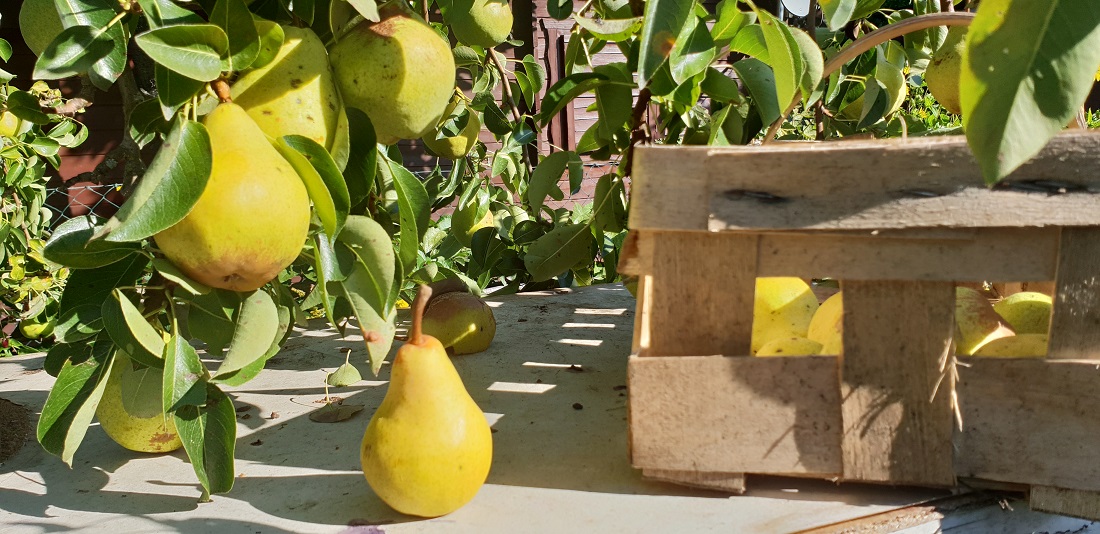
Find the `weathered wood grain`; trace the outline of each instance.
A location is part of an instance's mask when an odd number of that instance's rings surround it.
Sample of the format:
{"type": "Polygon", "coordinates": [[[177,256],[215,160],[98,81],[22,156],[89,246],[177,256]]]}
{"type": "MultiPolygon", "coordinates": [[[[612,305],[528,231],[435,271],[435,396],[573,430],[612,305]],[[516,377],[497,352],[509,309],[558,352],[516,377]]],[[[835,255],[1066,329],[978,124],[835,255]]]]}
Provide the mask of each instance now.
{"type": "MultiPolygon", "coordinates": [[[[1100,228],[1063,228],[1058,263],[1054,304],[1050,330],[1049,357],[1053,359],[1089,359],[1100,360],[1100,228]]],[[[1094,386],[1100,389],[1100,382],[1094,386]]]]}
{"type": "Polygon", "coordinates": [[[1072,490],[1047,486],[1035,486],[1031,488],[1029,502],[1030,508],[1034,510],[1087,519],[1100,521],[1100,492],[1072,490]]]}
{"type": "Polygon", "coordinates": [[[656,480],[674,483],[691,487],[723,491],[738,494],[744,493],[746,489],[744,473],[725,473],[694,471],[680,471],[657,469],[643,469],[642,473],[644,477],[656,480]]]}

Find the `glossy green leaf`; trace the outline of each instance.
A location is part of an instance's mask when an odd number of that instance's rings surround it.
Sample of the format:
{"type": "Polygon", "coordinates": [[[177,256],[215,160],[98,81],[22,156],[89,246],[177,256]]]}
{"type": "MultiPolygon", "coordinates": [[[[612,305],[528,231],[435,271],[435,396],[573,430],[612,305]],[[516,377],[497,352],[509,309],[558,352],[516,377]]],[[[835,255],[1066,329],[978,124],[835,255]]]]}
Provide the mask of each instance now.
{"type": "Polygon", "coordinates": [[[377,376],[383,362],[391,347],[395,333],[394,321],[396,316],[396,309],[385,315],[380,315],[362,296],[370,293],[369,287],[373,283],[367,273],[367,269],[357,262],[356,267],[350,273],[345,281],[337,283],[342,296],[351,307],[368,352],[372,372],[377,376]]]}
{"type": "Polygon", "coordinates": [[[820,5],[822,12],[824,21],[830,30],[835,31],[839,30],[845,26],[851,19],[857,5],[857,0],[820,0],[820,5]]]}
{"type": "Polygon", "coordinates": [[[10,43],[4,39],[0,39],[0,61],[6,62],[9,61],[13,53],[13,49],[10,43]]]}
{"type": "Polygon", "coordinates": [[[220,355],[231,342],[235,328],[235,316],[241,305],[242,297],[240,293],[219,289],[215,289],[208,293],[188,297],[187,330],[192,337],[197,337],[207,344],[207,352],[213,355],[220,355]]]}
{"type": "Polygon", "coordinates": [[[77,269],[90,269],[109,265],[136,253],[140,247],[136,244],[113,243],[93,238],[97,231],[97,227],[92,226],[92,219],[88,217],[76,217],[61,224],[50,237],[43,250],[45,257],[51,261],[77,269]]]}
{"type": "Polygon", "coordinates": [[[350,150],[349,158],[343,173],[348,191],[351,206],[357,206],[368,197],[374,186],[378,163],[377,141],[375,131],[367,115],[358,109],[348,107],[346,111],[350,128],[349,134],[350,150]]]}
{"type": "Polygon", "coordinates": [[[41,104],[38,98],[29,92],[9,89],[5,105],[10,112],[22,120],[31,122],[40,125],[46,125],[50,123],[50,117],[41,111],[41,104]]]}
{"type": "Polygon", "coordinates": [[[758,59],[748,58],[737,62],[732,65],[739,78],[743,81],[753,99],[761,119],[766,125],[778,120],[781,113],[773,74],[771,68],[758,59]]]}
{"type": "Polygon", "coordinates": [[[570,17],[573,12],[573,0],[547,0],[546,5],[547,11],[550,16],[557,20],[564,20],[570,17]]]}
{"type": "Polygon", "coordinates": [[[717,51],[710,33],[705,24],[693,15],[687,21],[682,29],[668,58],[673,79],[677,84],[681,84],[693,78],[706,70],[717,55],[717,51]]]}
{"type": "MultiPolygon", "coordinates": [[[[259,45],[256,57],[251,66],[252,69],[258,69],[266,66],[277,57],[279,51],[285,39],[285,33],[281,25],[274,22],[257,18],[254,22],[257,34],[259,45]]],[[[335,0],[333,4],[341,3],[340,0],[335,0]]]]}
{"type": "Polygon", "coordinates": [[[143,14],[148,21],[151,28],[155,28],[180,24],[194,24],[203,22],[202,18],[192,11],[180,7],[171,0],[138,0],[138,4],[141,6],[143,14]]]}
{"type": "Polygon", "coordinates": [[[186,453],[199,480],[206,494],[224,493],[231,490],[236,476],[234,469],[234,451],[236,436],[236,414],[231,399],[214,385],[206,383],[204,393],[205,403],[201,405],[191,405],[183,406],[174,413],[175,423],[186,453]]]}
{"type": "Polygon", "coordinates": [[[362,377],[360,373],[356,367],[349,363],[345,363],[331,373],[326,376],[326,382],[329,386],[336,387],[345,387],[353,385],[361,381],[362,377]]]}
{"type": "Polygon", "coordinates": [[[207,294],[213,289],[210,287],[195,281],[183,273],[173,264],[168,260],[164,258],[156,258],[152,260],[152,264],[156,271],[167,280],[176,284],[178,288],[183,290],[193,295],[207,294]]]}
{"type": "Polygon", "coordinates": [[[274,338],[279,335],[278,327],[279,323],[278,311],[275,304],[268,293],[261,289],[244,296],[239,310],[235,315],[236,326],[224,359],[214,376],[215,380],[231,374],[264,357],[274,338]]]}
{"type": "Polygon", "coordinates": [[[228,70],[241,71],[251,66],[258,56],[260,49],[260,39],[251,13],[244,0],[217,0],[210,15],[210,22],[221,28],[227,36],[228,48],[228,70]]]}
{"type": "Polygon", "coordinates": [[[887,89],[882,82],[872,76],[865,84],[865,90],[863,94],[863,103],[860,114],[860,118],[856,126],[857,129],[864,129],[878,122],[885,116],[889,102],[889,98],[887,89]]]}
{"type": "Polygon", "coordinates": [[[779,107],[782,113],[800,92],[803,82],[803,73],[804,69],[802,57],[790,27],[785,23],[766,11],[756,10],[768,50],[768,59],[766,63],[772,68],[775,82],[775,88],[779,107]]]}
{"type": "Polygon", "coordinates": [[[563,151],[553,153],[543,159],[534,169],[528,189],[528,201],[534,214],[541,211],[543,204],[548,196],[558,201],[562,201],[565,195],[558,184],[570,161],[574,159],[579,160],[577,153],[570,151],[563,151]]]}
{"type": "Polygon", "coordinates": [[[61,16],[62,24],[67,28],[78,26],[86,26],[98,29],[107,28],[103,35],[113,43],[111,51],[104,57],[96,62],[88,72],[90,80],[98,89],[106,91],[122,73],[126,69],[128,57],[127,52],[128,35],[124,28],[126,24],[118,23],[107,27],[120,11],[121,6],[117,0],[54,0],[55,6],[61,16]]]}
{"type": "Polygon", "coordinates": [[[540,116],[540,123],[544,126],[568,104],[577,97],[591,90],[607,81],[607,76],[595,73],[577,73],[558,80],[548,90],[543,98],[540,116]]]}
{"type": "Polygon", "coordinates": [[[602,175],[597,181],[593,199],[594,209],[592,226],[598,230],[606,232],[618,232],[625,229],[626,209],[622,182],[616,178],[613,173],[602,175]]]}
{"type": "Polygon", "coordinates": [[[401,231],[398,252],[399,257],[405,272],[411,272],[415,270],[420,240],[429,224],[430,212],[430,201],[423,183],[401,164],[385,158],[384,164],[392,175],[398,198],[398,205],[401,231]]]}
{"type": "Polygon", "coordinates": [[[133,368],[133,364],[124,352],[120,351],[115,354],[114,366],[130,366],[132,372],[122,373],[119,382],[119,388],[123,409],[130,415],[137,418],[148,418],[162,416],[162,369],[150,367],[133,368]]]}
{"type": "Polygon", "coordinates": [[[751,24],[742,29],[735,37],[731,43],[730,48],[732,52],[739,52],[757,59],[767,64],[770,59],[766,42],[764,36],[762,27],[758,24],[751,24]]]}
{"type": "Polygon", "coordinates": [[[742,102],[744,98],[736,81],[713,67],[707,69],[707,71],[704,79],[701,83],[700,89],[714,100],[721,102],[742,102]]]}
{"type": "Polygon", "coordinates": [[[89,358],[78,364],[66,362],[62,368],[47,398],[37,425],[37,438],[45,450],[61,457],[64,462],[71,467],[73,458],[95,414],[96,409],[104,391],[114,358],[109,351],[106,355],[89,358]]]}
{"type": "Polygon", "coordinates": [[[311,199],[319,194],[323,199],[327,197],[333,204],[334,216],[331,227],[328,221],[322,218],[326,232],[330,235],[337,235],[347,219],[350,208],[350,199],[348,187],[340,170],[328,151],[322,146],[311,139],[298,135],[283,136],[282,141],[303,156],[315,170],[317,175],[321,178],[324,191],[313,192],[317,187],[316,183],[306,182],[307,188],[310,192],[311,199]]]}
{"type": "Polygon", "coordinates": [[[193,121],[179,121],[172,129],[130,197],[104,227],[107,241],[122,242],[139,241],[152,236],[178,223],[189,213],[204,191],[212,169],[211,143],[207,130],[201,123],[193,121]]]}
{"type": "Polygon", "coordinates": [[[712,39],[719,45],[730,42],[738,33],[742,29],[756,20],[755,13],[741,11],[738,0],[723,0],[716,6],[716,19],[711,31],[712,39]]]}
{"type": "Polygon", "coordinates": [[[394,285],[395,273],[395,260],[391,238],[379,224],[371,218],[357,215],[349,218],[337,240],[351,249],[363,266],[362,280],[358,285],[362,298],[382,316],[389,306],[391,289],[394,285]]]}
{"type": "Polygon", "coordinates": [[[816,98],[817,89],[821,81],[824,69],[824,58],[821,50],[814,39],[807,33],[798,29],[792,29],[790,33],[794,39],[798,53],[801,57],[801,79],[799,85],[802,95],[803,104],[807,105],[816,98]]]}
{"type": "Polygon", "coordinates": [[[104,328],[116,345],[133,360],[150,367],[159,368],[165,366],[162,357],[165,344],[161,336],[147,321],[125,293],[116,288],[104,302],[101,310],[104,328]]]}
{"type": "Polygon", "coordinates": [[[115,44],[108,36],[101,33],[98,29],[87,26],[73,26],[62,31],[46,48],[36,61],[32,75],[35,79],[50,80],[64,78],[87,72],[95,63],[109,55],[115,44]]]}
{"type": "MultiPolygon", "coordinates": [[[[164,353],[164,369],[162,377],[162,409],[166,414],[185,406],[192,406],[201,405],[205,400],[206,370],[194,348],[178,333],[174,333],[166,345],[164,353]]],[[[173,331],[178,332],[178,328],[173,331]]]]}
{"type": "Polygon", "coordinates": [[[148,257],[135,254],[112,264],[93,269],[74,269],[66,281],[58,311],[58,323],[54,330],[58,342],[69,343],[90,337],[102,329],[101,310],[102,304],[114,288],[133,284],[143,273],[148,263],[148,257]]]}
{"type": "Polygon", "coordinates": [[[1050,0],[1042,2],[1015,0],[983,0],[971,25],[966,39],[968,52],[963,59],[960,88],[963,123],[969,145],[980,165],[986,183],[994,183],[1002,179],[1041,150],[1074,116],[1092,87],[1100,57],[1100,3],[1080,0],[1050,0]]]}
{"type": "Polygon", "coordinates": [[[593,35],[601,39],[612,42],[620,42],[631,38],[638,33],[642,26],[643,22],[643,17],[636,17],[625,19],[602,19],[590,18],[579,15],[574,15],[574,19],[579,26],[587,30],[593,35]]]}
{"type": "Polygon", "coordinates": [[[594,241],[592,234],[587,224],[572,224],[557,228],[539,238],[529,248],[523,259],[525,266],[535,282],[548,280],[591,258],[592,245],[594,241]]]}
{"type": "Polygon", "coordinates": [[[195,80],[208,82],[218,78],[222,71],[222,56],[229,52],[229,40],[224,30],[213,24],[192,24],[162,27],[135,36],[135,43],[157,63],[175,72],[195,80]]]}
{"type": "Polygon", "coordinates": [[[661,65],[666,59],[677,43],[677,37],[694,10],[695,1],[677,0],[648,0],[645,5],[644,23],[641,31],[638,68],[637,67],[639,87],[645,87],[661,65]]]}
{"type": "Polygon", "coordinates": [[[185,104],[190,102],[194,97],[204,90],[206,83],[202,81],[192,79],[171,70],[157,63],[154,68],[154,76],[157,88],[157,99],[160,104],[163,117],[167,120],[172,120],[176,111],[185,104]]]}

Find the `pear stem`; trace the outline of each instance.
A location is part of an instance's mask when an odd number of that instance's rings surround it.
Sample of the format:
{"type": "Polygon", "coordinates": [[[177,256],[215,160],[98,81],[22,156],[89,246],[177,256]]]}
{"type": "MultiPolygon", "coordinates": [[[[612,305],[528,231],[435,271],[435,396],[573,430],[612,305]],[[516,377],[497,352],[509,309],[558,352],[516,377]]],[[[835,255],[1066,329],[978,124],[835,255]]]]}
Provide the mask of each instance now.
{"type": "Polygon", "coordinates": [[[432,295],[432,288],[427,285],[420,285],[412,306],[412,322],[408,339],[408,343],[415,345],[422,345],[422,319],[428,302],[432,295]]]}
{"type": "Polygon", "coordinates": [[[232,100],[230,87],[224,78],[220,78],[211,82],[211,86],[222,104],[223,103],[231,102],[232,100]]]}

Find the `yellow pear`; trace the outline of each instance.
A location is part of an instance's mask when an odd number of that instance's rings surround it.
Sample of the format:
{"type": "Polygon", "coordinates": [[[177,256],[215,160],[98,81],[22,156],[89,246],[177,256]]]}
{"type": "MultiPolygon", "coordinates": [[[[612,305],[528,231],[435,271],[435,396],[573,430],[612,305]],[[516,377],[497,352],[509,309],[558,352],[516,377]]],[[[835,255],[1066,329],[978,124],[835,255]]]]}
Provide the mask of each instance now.
{"type": "MultiPolygon", "coordinates": [[[[470,109],[469,118],[464,128],[456,136],[439,138],[441,130],[437,127],[423,137],[424,145],[433,153],[441,157],[453,160],[464,158],[473,148],[478,140],[481,129],[481,123],[475,110],[470,109]]],[[[456,104],[452,102],[443,114],[444,118],[449,116],[456,104]]]]}
{"type": "Polygon", "coordinates": [[[996,339],[1016,335],[1012,329],[995,311],[987,298],[975,289],[966,287],[956,287],[956,333],[955,337],[956,353],[962,355],[970,355],[987,343],[996,339]]]}
{"type": "Polygon", "coordinates": [[[422,517],[436,517],[455,511],[473,499],[488,476],[492,459],[492,435],[484,414],[469,395],[443,347],[437,339],[422,333],[422,316],[432,290],[422,285],[414,304],[409,339],[398,351],[393,361],[390,383],[384,398],[368,425],[362,442],[360,458],[364,474],[370,486],[383,501],[399,512],[422,517]]]}
{"type": "Polygon", "coordinates": [[[1030,291],[1025,291],[1012,294],[993,305],[994,310],[1013,328],[1017,334],[1047,334],[1049,330],[1053,304],[1052,297],[1042,293],[1030,291]]]}
{"type": "Polygon", "coordinates": [[[773,340],[765,344],[757,351],[756,356],[797,356],[814,355],[819,354],[823,346],[817,342],[801,336],[793,336],[773,340]]]}
{"type": "Polygon", "coordinates": [[[38,57],[45,49],[64,29],[60,15],[56,8],[53,0],[25,0],[19,12],[19,30],[29,49],[38,57]]]}
{"type": "Polygon", "coordinates": [[[762,277],[755,281],[754,309],[751,345],[752,354],[756,354],[761,347],[772,340],[797,336],[806,336],[811,319],[818,308],[818,302],[809,285],[802,278],[792,277],[762,277]]]}
{"type": "Polygon", "coordinates": [[[300,135],[311,139],[335,154],[341,150],[346,151],[348,125],[342,102],[338,92],[323,42],[309,29],[283,25],[284,40],[274,59],[264,67],[245,72],[232,86],[232,100],[248,113],[264,133],[275,139],[291,134],[300,135]]]}
{"type": "Polygon", "coordinates": [[[0,137],[13,138],[19,135],[23,127],[23,121],[11,112],[5,110],[0,115],[0,137]]]}
{"type": "Polygon", "coordinates": [[[124,353],[117,352],[101,400],[96,409],[96,415],[102,428],[113,441],[130,450],[148,453],[165,453],[179,449],[182,445],[172,416],[164,413],[161,408],[161,371],[147,368],[135,371],[131,360],[124,353]],[[134,413],[134,409],[127,406],[143,409],[145,413],[134,413]]]}
{"type": "Polygon", "coordinates": [[[365,20],[348,30],[331,49],[330,58],[341,94],[346,104],[367,114],[373,124],[379,144],[391,144],[400,139],[414,139],[422,137],[438,123],[454,91],[455,81],[455,64],[449,44],[422,20],[407,12],[399,6],[393,5],[380,10],[381,20],[377,23],[365,20]]]}
{"type": "Polygon", "coordinates": [[[465,206],[460,206],[453,212],[451,220],[451,230],[456,239],[465,247],[470,247],[472,243],[472,237],[479,229],[494,226],[494,215],[487,205],[481,205],[475,200],[465,206]]]}
{"type": "Polygon", "coordinates": [[[221,103],[203,120],[211,139],[212,171],[205,189],[189,214],[177,224],[155,235],[156,244],[176,266],[193,279],[209,286],[236,291],[251,291],[263,286],[297,257],[307,236],[310,217],[309,198],[303,182],[288,162],[279,154],[256,124],[241,107],[233,103],[221,103]]]}
{"type": "Polygon", "coordinates": [[[513,23],[513,13],[507,0],[451,0],[443,4],[443,16],[457,39],[464,44],[491,48],[503,42],[511,31],[513,23]]]}
{"type": "Polygon", "coordinates": [[[961,73],[962,60],[966,50],[965,46],[966,40],[967,26],[954,26],[949,29],[944,42],[933,54],[924,75],[925,82],[930,92],[943,107],[954,114],[961,114],[961,108],[959,92],[959,80],[961,73]]]}
{"type": "Polygon", "coordinates": [[[1028,358],[1042,358],[1046,356],[1048,348],[1048,336],[1044,334],[1029,333],[999,338],[989,342],[977,350],[973,355],[979,357],[1005,357],[1028,358]]]}
{"type": "Polygon", "coordinates": [[[470,354],[486,350],[495,336],[496,322],[490,306],[477,296],[464,291],[455,291],[436,296],[428,304],[423,316],[423,329],[424,333],[437,338],[444,348],[451,348],[456,355],[470,354]]]}
{"type": "Polygon", "coordinates": [[[807,338],[823,345],[819,354],[832,355],[840,355],[843,347],[843,301],[842,292],[838,292],[823,301],[812,319],[808,328],[807,338]]]}

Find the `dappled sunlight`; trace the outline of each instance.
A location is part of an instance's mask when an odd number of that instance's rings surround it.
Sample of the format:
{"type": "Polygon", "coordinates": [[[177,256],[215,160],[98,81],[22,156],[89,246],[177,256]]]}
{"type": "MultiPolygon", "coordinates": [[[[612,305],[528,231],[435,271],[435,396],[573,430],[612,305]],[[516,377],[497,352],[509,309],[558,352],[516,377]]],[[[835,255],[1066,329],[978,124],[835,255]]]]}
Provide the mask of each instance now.
{"type": "Polygon", "coordinates": [[[556,387],[554,384],[532,383],[500,382],[495,382],[487,388],[488,391],[497,392],[524,393],[532,393],[539,394],[544,393],[556,387]]]}
{"type": "Polygon", "coordinates": [[[616,325],[612,323],[576,323],[570,322],[562,325],[563,328],[601,328],[612,329],[616,328],[616,325]]]}
{"type": "Polygon", "coordinates": [[[579,364],[557,363],[549,363],[528,361],[521,364],[525,367],[537,367],[557,369],[564,369],[578,371],[582,371],[583,367],[579,364]]]}
{"type": "Polygon", "coordinates": [[[595,339],[574,339],[562,338],[564,339],[553,340],[553,342],[568,345],[578,346],[597,347],[601,346],[604,341],[595,339]]]}
{"type": "Polygon", "coordinates": [[[620,316],[626,314],[628,308],[615,308],[611,309],[593,308],[577,308],[573,313],[580,315],[605,315],[620,316]]]}

